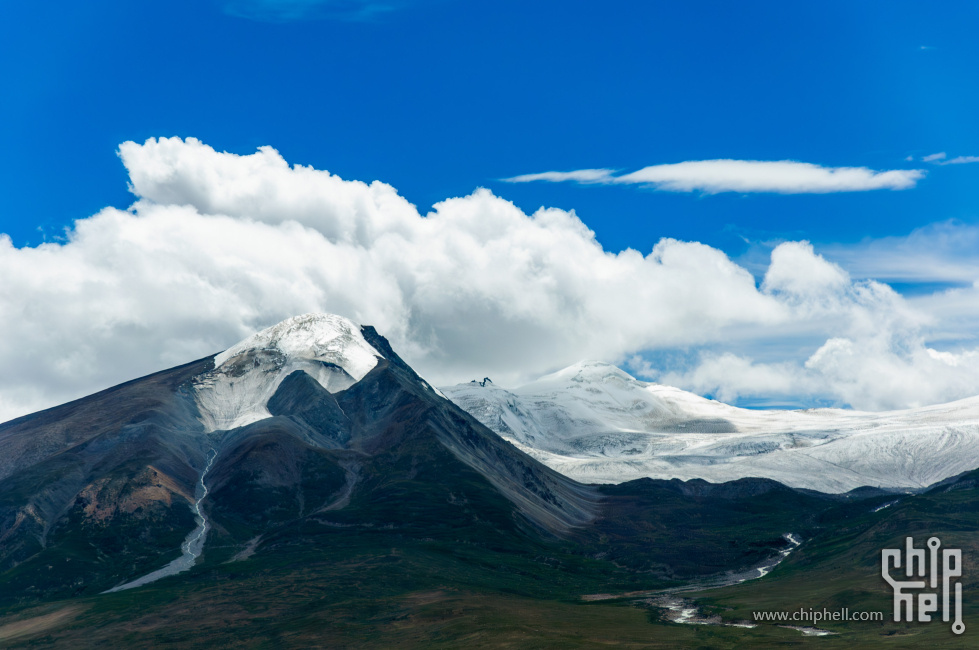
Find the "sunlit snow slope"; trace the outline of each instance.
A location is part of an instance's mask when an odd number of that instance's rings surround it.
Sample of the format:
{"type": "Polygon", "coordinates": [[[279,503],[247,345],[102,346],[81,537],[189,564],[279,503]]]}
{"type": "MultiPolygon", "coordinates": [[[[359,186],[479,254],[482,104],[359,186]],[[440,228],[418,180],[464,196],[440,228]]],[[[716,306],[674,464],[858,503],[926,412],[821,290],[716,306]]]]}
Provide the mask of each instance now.
{"type": "Polygon", "coordinates": [[[342,317],[328,314],[306,314],[291,318],[253,335],[215,357],[213,370],[202,377],[195,385],[196,400],[203,424],[208,431],[233,429],[270,417],[267,404],[283,379],[295,370],[303,370],[331,393],[346,389],[364,377],[383,356],[364,339],[359,326],[342,317]]]}
{"type": "Polygon", "coordinates": [[[791,486],[842,493],[857,487],[919,488],[979,466],[979,397],[911,410],[872,413],[835,409],[789,411],[740,409],[667,386],[639,381],[612,365],[595,362],[582,362],[516,389],[504,390],[486,380],[442,388],[443,393],[490,428],[557,471],[586,483],[617,483],[642,477],[693,479],[721,482],[746,477],[767,477],[791,486]]]}

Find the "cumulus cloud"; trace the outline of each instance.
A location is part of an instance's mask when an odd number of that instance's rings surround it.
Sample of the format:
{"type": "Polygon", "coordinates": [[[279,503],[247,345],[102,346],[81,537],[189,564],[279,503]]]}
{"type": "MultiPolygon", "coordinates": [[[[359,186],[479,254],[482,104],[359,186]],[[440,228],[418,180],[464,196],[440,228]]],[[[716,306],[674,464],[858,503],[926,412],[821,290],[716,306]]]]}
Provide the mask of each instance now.
{"type": "Polygon", "coordinates": [[[814,393],[815,385],[797,365],[788,362],[758,363],[748,357],[729,352],[702,354],[696,366],[685,372],[672,372],[664,373],[653,370],[650,377],[671,385],[678,385],[702,394],[709,394],[720,401],[733,402],[744,396],[763,397],[770,400],[814,393]]]}
{"type": "Polygon", "coordinates": [[[930,351],[922,334],[935,324],[883,284],[854,279],[803,241],[777,247],[762,285],[721,251],[699,243],[662,239],[650,252],[607,252],[575,213],[546,208],[529,215],[486,190],[445,200],[423,215],[388,184],[344,180],[327,172],[289,164],[271,147],[243,156],[218,152],[194,139],[162,139],[119,146],[137,201],[127,210],[109,208],[75,223],[64,242],[19,248],[0,235],[0,396],[0,420],[65,401],[131,378],[217,352],[261,328],[298,313],[327,310],[379,328],[410,363],[435,384],[488,376],[509,386],[588,357],[616,362],[646,350],[720,350],[742,359],[704,354],[699,371],[671,375],[680,386],[701,390],[716,381],[735,396],[787,386],[798,394],[830,396],[867,408],[955,398],[979,391],[969,351],[930,351]],[[752,361],[751,353],[800,337],[812,343],[805,359],[777,364],[752,361]],[[889,392],[895,367],[905,367],[903,391],[889,392]],[[928,369],[948,367],[945,377],[928,369]]]}
{"type": "Polygon", "coordinates": [[[785,242],[772,251],[770,265],[764,279],[763,288],[766,292],[783,295],[794,304],[818,305],[820,309],[825,309],[827,301],[836,302],[850,285],[849,275],[840,267],[815,254],[812,244],[806,242],[785,242]]]}
{"type": "Polygon", "coordinates": [[[922,157],[922,161],[927,162],[935,162],[943,160],[948,156],[945,152],[939,152],[922,157]]]}
{"type": "Polygon", "coordinates": [[[745,397],[798,401],[801,395],[872,411],[903,408],[945,402],[955,398],[974,395],[979,378],[979,350],[973,349],[956,353],[932,349],[915,337],[905,337],[907,332],[885,331],[879,335],[855,339],[844,337],[830,338],[803,362],[759,362],[750,357],[731,353],[704,353],[695,367],[685,372],[659,373],[658,380],[702,393],[711,394],[723,401],[733,401],[745,397]]]}
{"type": "Polygon", "coordinates": [[[697,243],[663,240],[647,256],[631,250],[608,254],[578,217],[560,210],[541,210],[531,216],[485,190],[444,201],[424,216],[387,184],[343,180],[324,171],[288,164],[268,146],[247,157],[220,153],[195,140],[174,138],[122,144],[119,151],[138,201],[127,211],[110,208],[76,223],[65,243],[15,249],[8,238],[0,242],[0,273],[5,280],[0,299],[0,361],[8,371],[0,380],[6,415],[80,395],[131,377],[217,351],[254,331],[297,313],[329,310],[378,327],[433,382],[457,381],[482,372],[512,383],[583,357],[616,358],[627,350],[660,345],[691,344],[714,339],[730,323],[771,323],[786,317],[779,302],[758,292],[751,275],[717,250],[697,243]]]}
{"type": "MultiPolygon", "coordinates": [[[[822,330],[836,332],[802,361],[760,362],[745,354],[704,352],[696,366],[683,372],[664,373],[660,379],[729,400],[744,396],[787,397],[809,396],[872,411],[925,405],[973,395],[979,392],[979,349],[961,348],[955,351],[939,351],[929,346],[923,333],[939,324],[934,310],[918,309],[885,284],[870,280],[853,282],[843,269],[816,254],[806,242],[788,242],[775,249],[762,288],[773,295],[784,294],[798,318],[819,318],[830,325],[822,330]]],[[[972,324],[979,316],[975,302],[969,316],[972,324]]],[[[929,297],[940,303],[948,303],[934,295],[929,297]]]]}
{"type": "Polygon", "coordinates": [[[650,166],[630,173],[616,176],[606,169],[593,169],[564,172],[547,172],[517,176],[505,179],[509,182],[529,182],[536,181],[642,185],[665,191],[684,192],[700,192],[711,194],[726,192],[791,194],[851,192],[885,189],[900,190],[912,188],[926,173],[921,169],[877,171],[862,167],[825,167],[813,164],[786,160],[779,161],[729,160],[723,159],[685,162],[650,166]]]}

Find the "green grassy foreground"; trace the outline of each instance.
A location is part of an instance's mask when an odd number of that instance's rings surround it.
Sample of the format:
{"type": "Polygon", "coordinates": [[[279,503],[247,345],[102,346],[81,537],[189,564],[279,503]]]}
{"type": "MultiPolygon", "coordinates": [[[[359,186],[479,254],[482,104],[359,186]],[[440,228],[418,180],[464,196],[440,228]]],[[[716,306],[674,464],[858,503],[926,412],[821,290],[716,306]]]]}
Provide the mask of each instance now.
{"type": "Polygon", "coordinates": [[[13,648],[157,647],[258,648],[342,647],[685,648],[793,647],[850,648],[974,647],[979,621],[975,488],[908,497],[882,512],[871,513],[867,502],[838,507],[822,515],[823,533],[811,539],[765,579],[693,595],[705,608],[727,620],[751,619],[753,610],[793,611],[803,607],[885,612],[885,622],[820,623],[818,627],[839,633],[828,637],[804,637],[798,631],[763,622],[753,629],[668,623],[629,592],[662,587],[669,583],[615,567],[612,563],[541,546],[539,555],[493,543],[416,539],[390,532],[312,524],[282,532],[273,552],[259,553],[248,560],[226,563],[238,547],[210,547],[203,565],[190,572],[133,591],[58,601],[12,609],[0,619],[0,646],[13,648]],[[909,533],[922,545],[925,537],[937,534],[947,547],[963,548],[966,634],[956,637],[944,622],[897,624],[890,620],[891,596],[879,573],[879,549],[898,546],[909,533]],[[582,595],[608,592],[621,597],[587,603],[582,595]]]}

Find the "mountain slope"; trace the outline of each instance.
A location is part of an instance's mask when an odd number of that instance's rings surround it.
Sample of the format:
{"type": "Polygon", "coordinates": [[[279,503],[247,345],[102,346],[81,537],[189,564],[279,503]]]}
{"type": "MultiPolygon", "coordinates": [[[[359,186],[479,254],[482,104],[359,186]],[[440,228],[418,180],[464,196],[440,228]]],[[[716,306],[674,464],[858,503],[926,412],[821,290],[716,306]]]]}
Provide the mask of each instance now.
{"type": "Polygon", "coordinates": [[[704,593],[702,603],[714,607],[728,620],[751,617],[751,611],[797,611],[801,608],[834,611],[846,606],[852,611],[878,611],[886,613],[882,623],[825,620],[817,625],[838,635],[819,640],[837,639],[839,647],[881,647],[887,645],[906,648],[938,647],[965,648],[975,647],[975,631],[979,626],[979,542],[975,533],[979,528],[979,473],[978,469],[950,479],[921,493],[888,500],[889,506],[848,510],[846,518],[838,511],[830,511],[823,517],[827,532],[786,560],[768,579],[704,593]],[[961,583],[963,590],[961,613],[967,630],[960,636],[952,633],[951,624],[955,620],[953,595],[949,621],[944,621],[940,611],[930,623],[893,621],[894,591],[881,577],[881,550],[904,548],[910,535],[916,547],[924,547],[927,539],[937,536],[943,549],[962,549],[962,576],[951,581],[961,583]]]}
{"type": "Polygon", "coordinates": [[[611,489],[581,484],[536,461],[443,396],[417,375],[376,331],[330,315],[305,315],[282,322],[211,358],[128,383],[61,407],[1,426],[6,474],[0,483],[0,606],[88,595],[111,589],[129,589],[172,575],[178,581],[188,568],[274,556],[287,548],[332,548],[349,534],[466,546],[484,553],[505,553],[503,564],[572,555],[597,574],[644,586],[753,566],[781,549],[785,531],[812,530],[813,514],[835,505],[833,501],[755,480],[713,491],[705,486],[643,481],[611,489]]]}
{"type": "MultiPolygon", "coordinates": [[[[835,497],[792,489],[771,480],[748,478],[721,484],[643,479],[614,485],[584,485],[547,467],[489,429],[422,380],[374,329],[328,315],[308,315],[283,322],[209,359],[137,380],[67,405],[0,426],[9,472],[0,482],[0,638],[5,646],[187,645],[289,647],[414,644],[497,645],[500,638],[537,646],[538,613],[550,611],[554,647],[619,641],[625,624],[633,644],[691,642],[702,635],[651,624],[644,610],[592,604],[583,595],[629,593],[757,576],[787,547],[786,533],[803,542],[793,557],[894,498],[869,491],[835,497]]],[[[602,395],[583,389],[581,404],[602,395]]]]}
{"type": "Polygon", "coordinates": [[[216,357],[137,380],[72,403],[0,426],[4,462],[0,490],[0,568],[26,593],[41,597],[64,596],[125,584],[181,555],[181,539],[186,535],[183,566],[194,565],[199,549],[209,533],[222,543],[239,543],[321,510],[341,509],[344,501],[367,498],[375,509],[387,500],[402,513],[425,472],[425,493],[444,485],[442,499],[449,500],[462,475],[496,496],[493,507],[538,534],[563,535],[595,518],[599,498],[595,490],[580,485],[529,458],[443,398],[409,368],[372,328],[360,328],[337,316],[309,315],[291,319],[252,337],[216,357]],[[37,579],[37,566],[54,567],[37,579]],[[105,544],[85,544],[101,536],[105,544]]]}
{"type": "Polygon", "coordinates": [[[0,482],[0,569],[28,579],[23,587],[25,595],[68,595],[86,590],[85,576],[98,576],[104,585],[132,573],[148,570],[179,553],[179,543],[194,525],[191,510],[199,470],[194,466],[204,458],[198,435],[200,426],[186,390],[188,380],[212,367],[211,360],[202,360],[117,386],[85,398],[0,425],[0,456],[3,460],[0,482]],[[30,567],[71,567],[72,580],[62,580],[56,569],[35,573],[30,567]]]}
{"type": "Polygon", "coordinates": [[[864,486],[915,490],[979,466],[979,398],[905,411],[866,413],[835,409],[796,411],[762,411],[737,408],[670,387],[638,381],[615,366],[594,362],[583,362],[511,391],[483,381],[442,388],[443,393],[492,429],[550,467],[585,483],[617,483],[643,477],[693,479],[721,482],[748,477],[766,477],[794,487],[840,493],[864,486]]]}

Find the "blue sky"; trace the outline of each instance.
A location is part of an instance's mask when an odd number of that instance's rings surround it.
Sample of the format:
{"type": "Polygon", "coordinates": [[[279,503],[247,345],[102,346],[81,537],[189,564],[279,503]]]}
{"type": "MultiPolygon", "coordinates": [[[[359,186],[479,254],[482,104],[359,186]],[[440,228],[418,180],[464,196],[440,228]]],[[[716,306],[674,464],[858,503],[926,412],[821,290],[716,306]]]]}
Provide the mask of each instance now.
{"type": "Polygon", "coordinates": [[[370,2],[92,2],[7,3],[0,26],[0,56],[6,97],[0,106],[4,151],[0,179],[0,228],[20,244],[35,243],[107,205],[128,206],[125,173],[114,152],[120,142],[158,136],[195,136],[221,150],[248,154],[260,145],[272,144],[290,161],[329,170],[346,178],[383,179],[420,207],[486,186],[528,210],[544,205],[575,209],[609,249],[649,249],[662,236],[701,240],[737,256],[749,240],[801,238],[828,243],[907,233],[923,224],[953,219],[976,223],[979,165],[930,166],[904,160],[944,151],[950,156],[979,155],[979,39],[975,38],[979,7],[970,2],[944,3],[940,9],[923,2],[730,3],[437,1],[396,3],[391,11],[355,11],[370,2]],[[913,190],[804,196],[676,194],[624,187],[507,186],[497,179],[535,172],[589,168],[638,169],[649,165],[716,158],[784,160],[879,169],[928,168],[928,177],[913,190]]]}
{"type": "MultiPolygon", "coordinates": [[[[6,3],[0,11],[0,74],[5,86],[0,111],[0,228],[20,251],[65,239],[65,229],[109,206],[124,210],[138,198],[127,190],[133,178],[116,153],[120,143],[162,137],[196,138],[218,151],[246,156],[269,144],[287,161],[357,180],[387,182],[424,214],[439,202],[485,187],[530,214],[542,206],[573,210],[609,253],[632,248],[646,256],[663,237],[701,243],[721,251],[763,285],[773,250],[779,243],[808,240],[821,259],[840,264],[854,283],[869,278],[887,283],[927,317],[941,299],[941,317],[912,336],[929,350],[961,354],[977,341],[967,295],[942,293],[974,286],[979,237],[979,136],[979,4],[968,2],[705,2],[373,0],[169,0],[6,3]],[[683,190],[653,183],[507,182],[523,175],[603,169],[611,179],[653,167],[647,174],[672,173],[677,162],[714,161],[797,161],[824,175],[827,168],[859,168],[863,174],[898,173],[901,189],[753,190],[721,191],[702,180],[683,190]]],[[[765,392],[765,379],[750,390],[724,392],[721,381],[698,374],[694,359],[707,352],[720,364],[729,352],[740,359],[801,365],[826,342],[843,334],[780,331],[770,345],[731,343],[716,337],[636,349],[631,368],[638,373],[642,362],[677,366],[650,376],[741,401],[765,392]]],[[[850,403],[837,392],[797,387],[784,392],[791,404],[850,403]]],[[[964,379],[941,398],[979,392],[979,385],[964,379]]],[[[168,355],[156,355],[135,369],[147,371],[168,355]]],[[[627,358],[624,347],[608,359],[627,358]]]]}

